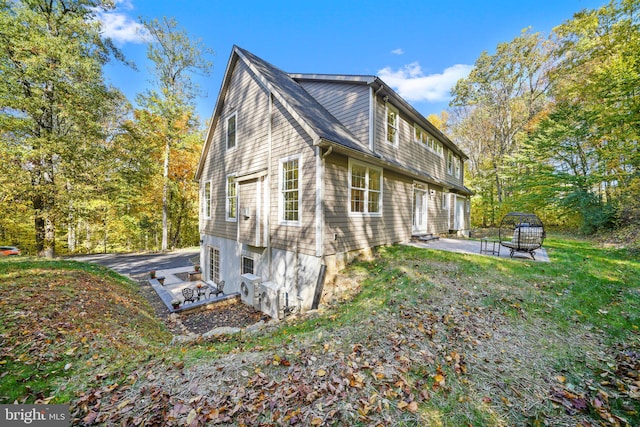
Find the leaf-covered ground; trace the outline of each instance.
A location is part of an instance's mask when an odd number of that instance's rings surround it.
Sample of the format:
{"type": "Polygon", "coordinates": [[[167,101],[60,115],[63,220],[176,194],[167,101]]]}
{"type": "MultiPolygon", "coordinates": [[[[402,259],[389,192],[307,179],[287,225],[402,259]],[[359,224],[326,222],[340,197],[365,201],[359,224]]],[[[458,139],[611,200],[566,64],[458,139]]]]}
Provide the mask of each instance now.
{"type": "Polygon", "coordinates": [[[353,263],[329,289],[334,301],[320,311],[272,325],[258,333],[223,336],[164,349],[118,371],[119,376],[102,377],[100,369],[93,371],[85,387],[78,387],[70,401],[76,425],[386,425],[449,425],[500,426],[515,425],[592,426],[639,425],[640,347],[638,334],[640,299],[638,262],[621,252],[601,249],[576,241],[550,240],[547,248],[554,262],[549,264],[438,252],[400,246],[381,249],[375,259],[353,263]]]}

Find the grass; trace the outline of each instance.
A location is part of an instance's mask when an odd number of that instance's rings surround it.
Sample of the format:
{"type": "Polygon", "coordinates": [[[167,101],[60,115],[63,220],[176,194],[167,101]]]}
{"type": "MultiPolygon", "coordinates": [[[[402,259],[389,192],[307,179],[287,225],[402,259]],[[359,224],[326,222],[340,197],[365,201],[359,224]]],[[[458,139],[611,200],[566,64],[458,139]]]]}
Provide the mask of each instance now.
{"type": "Polygon", "coordinates": [[[3,366],[0,382],[0,403],[14,402],[31,403],[38,401],[57,403],[70,401],[78,391],[88,387],[87,380],[98,376],[102,379],[115,378],[131,370],[135,363],[148,357],[170,338],[162,323],[155,317],[152,309],[139,293],[135,284],[110,270],[95,265],[66,261],[50,261],[24,257],[0,260],[0,341],[0,362],[3,366]]]}
{"type": "Polygon", "coordinates": [[[278,425],[292,423],[334,425],[466,425],[485,426],[520,425],[636,425],[640,423],[640,396],[636,383],[640,366],[640,265],[631,253],[557,235],[545,240],[551,263],[443,252],[403,246],[381,247],[374,259],[354,262],[339,276],[337,286],[347,290],[335,303],[312,315],[290,319],[257,334],[242,334],[173,348],[164,346],[169,338],[138,294],[133,284],[98,267],[73,263],[52,263],[30,260],[0,262],[2,330],[3,362],[12,369],[0,379],[0,395],[9,400],[33,401],[39,397],[71,402],[80,417],[85,396],[95,392],[105,396],[100,410],[114,423],[133,423],[120,406],[125,399],[115,384],[127,381],[136,400],[147,404],[136,409],[141,420],[152,423],[160,412],[149,390],[171,390],[166,398],[187,408],[182,415],[172,414],[171,423],[193,409],[192,420],[210,421],[226,408],[229,423],[251,425],[261,422],[278,425]],[[25,319],[16,314],[32,309],[13,294],[41,294],[44,286],[50,294],[37,314],[39,320],[51,318],[50,326],[42,330],[49,340],[59,339],[57,325],[68,323],[62,340],[53,345],[30,333],[21,344],[21,331],[37,319],[25,319]],[[77,308],[72,317],[57,318],[47,305],[72,307],[102,289],[112,289],[131,304],[100,304],[100,322],[87,320],[77,308]],[[122,345],[114,350],[97,336],[122,339],[122,345]],[[146,374],[130,381],[132,374],[145,370],[146,374]]]}

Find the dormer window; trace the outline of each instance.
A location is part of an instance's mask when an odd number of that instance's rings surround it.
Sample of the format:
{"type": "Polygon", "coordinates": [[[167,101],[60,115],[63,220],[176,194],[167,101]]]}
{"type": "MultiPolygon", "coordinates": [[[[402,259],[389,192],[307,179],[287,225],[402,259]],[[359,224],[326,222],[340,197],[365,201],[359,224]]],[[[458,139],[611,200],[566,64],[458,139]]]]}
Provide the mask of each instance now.
{"type": "Polygon", "coordinates": [[[399,113],[397,109],[390,104],[388,102],[386,105],[386,141],[394,145],[398,145],[399,123],[399,113]]]}

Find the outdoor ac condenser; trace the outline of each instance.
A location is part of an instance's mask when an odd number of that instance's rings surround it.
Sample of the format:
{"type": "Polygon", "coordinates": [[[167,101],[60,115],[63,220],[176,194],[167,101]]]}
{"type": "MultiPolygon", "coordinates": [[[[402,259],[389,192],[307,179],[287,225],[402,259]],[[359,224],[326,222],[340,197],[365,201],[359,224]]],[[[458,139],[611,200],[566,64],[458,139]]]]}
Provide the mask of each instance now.
{"type": "Polygon", "coordinates": [[[241,298],[242,302],[255,308],[260,310],[259,303],[259,290],[261,278],[253,274],[248,273],[241,275],[242,279],[240,288],[241,298]]]}
{"type": "Polygon", "coordinates": [[[284,304],[282,300],[285,292],[283,286],[270,282],[264,282],[259,285],[260,310],[274,319],[280,319],[281,310],[284,308],[284,304]]]}

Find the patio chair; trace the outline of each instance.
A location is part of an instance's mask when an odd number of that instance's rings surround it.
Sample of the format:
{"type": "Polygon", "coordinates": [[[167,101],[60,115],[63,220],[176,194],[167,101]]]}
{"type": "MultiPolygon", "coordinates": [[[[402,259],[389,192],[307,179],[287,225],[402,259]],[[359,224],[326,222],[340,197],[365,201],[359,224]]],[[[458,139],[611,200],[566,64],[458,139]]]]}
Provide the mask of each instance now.
{"type": "Polygon", "coordinates": [[[510,255],[511,259],[517,251],[527,253],[535,260],[535,250],[541,248],[546,235],[542,221],[534,214],[529,213],[511,212],[504,217],[501,222],[499,232],[500,245],[510,249],[510,255]]]}
{"type": "Polygon", "coordinates": [[[210,286],[209,289],[209,293],[208,298],[212,296],[210,295],[215,295],[216,297],[220,294],[224,294],[224,289],[225,281],[223,280],[217,284],[215,288],[210,286]]]}
{"type": "Polygon", "coordinates": [[[194,294],[194,290],[190,288],[185,288],[181,290],[184,298],[184,303],[190,302],[195,303],[199,298],[198,296],[194,294]]]}

